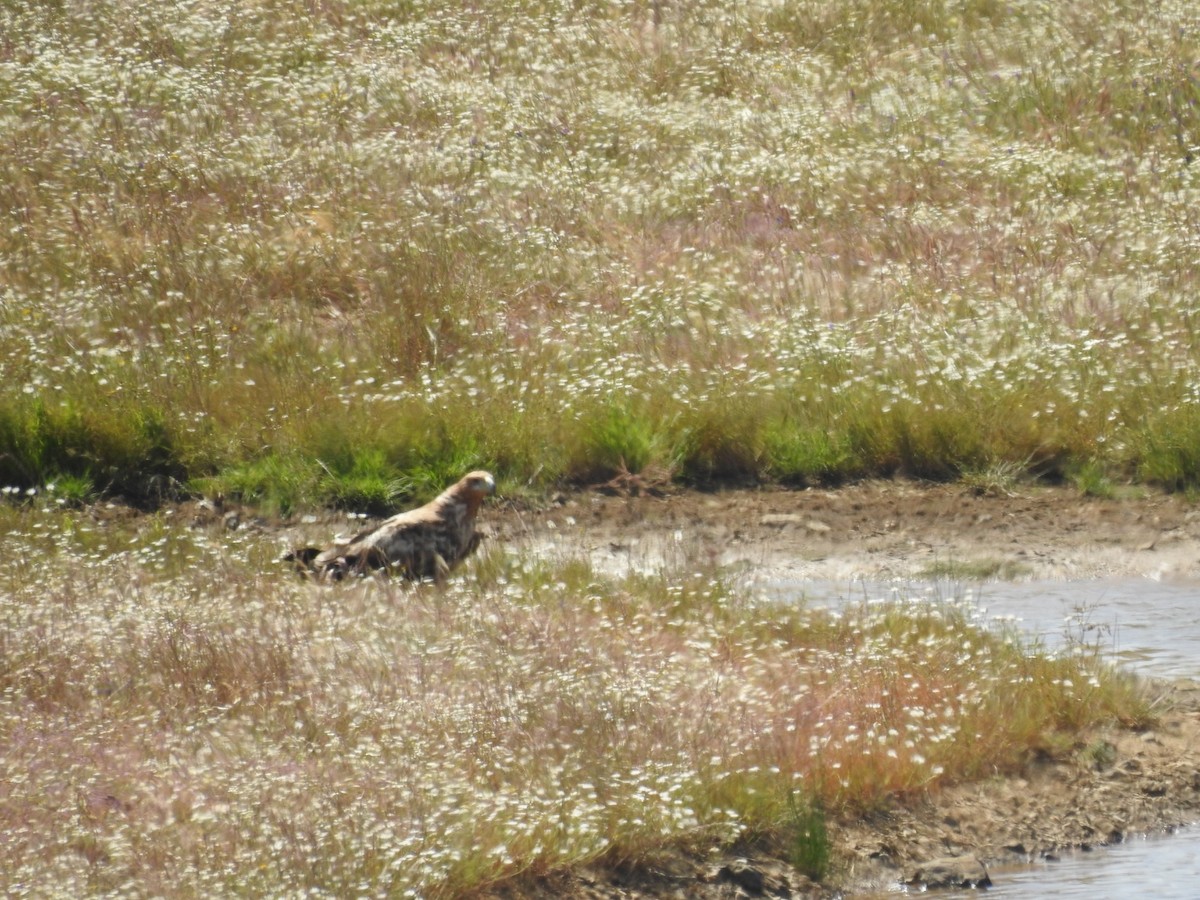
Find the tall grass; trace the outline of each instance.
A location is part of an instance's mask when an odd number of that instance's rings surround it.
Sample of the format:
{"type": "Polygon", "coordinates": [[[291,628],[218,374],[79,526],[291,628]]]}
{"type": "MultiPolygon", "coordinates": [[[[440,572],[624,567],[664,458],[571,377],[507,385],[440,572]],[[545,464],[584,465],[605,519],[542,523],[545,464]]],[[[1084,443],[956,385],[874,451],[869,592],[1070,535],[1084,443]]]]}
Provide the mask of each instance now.
{"type": "Polygon", "coordinates": [[[1197,399],[1194,269],[1200,105],[1192,5],[894,2],[491,3],[480,9],[411,2],[100,3],[7,3],[0,11],[0,206],[6,214],[0,234],[0,480],[25,489],[65,476],[91,479],[97,490],[153,499],[169,488],[235,491],[280,504],[386,504],[406,479],[471,458],[520,483],[542,484],[649,464],[691,481],[770,479],[799,483],[902,471],[946,479],[1007,462],[1036,477],[1063,478],[1085,466],[1102,477],[1196,487],[1186,422],[1197,399]],[[354,444],[348,462],[326,460],[331,427],[354,444]]]}
{"type": "Polygon", "coordinates": [[[49,884],[62,895],[292,893],[460,896],[487,885],[584,861],[631,860],[675,842],[705,848],[765,841],[815,878],[838,871],[828,821],[959,780],[1018,769],[1034,753],[1071,753],[1080,730],[1101,721],[1146,722],[1147,706],[1134,685],[1092,655],[1032,656],[1010,638],[981,629],[969,609],[949,603],[868,603],[836,613],[769,603],[716,571],[683,569],[626,578],[603,577],[582,560],[555,562],[493,551],[446,589],[371,581],[321,589],[263,564],[278,551],[253,530],[193,529],[164,513],[122,526],[49,504],[4,511],[8,551],[0,564],[0,889],[10,896],[37,895],[49,884]]]}

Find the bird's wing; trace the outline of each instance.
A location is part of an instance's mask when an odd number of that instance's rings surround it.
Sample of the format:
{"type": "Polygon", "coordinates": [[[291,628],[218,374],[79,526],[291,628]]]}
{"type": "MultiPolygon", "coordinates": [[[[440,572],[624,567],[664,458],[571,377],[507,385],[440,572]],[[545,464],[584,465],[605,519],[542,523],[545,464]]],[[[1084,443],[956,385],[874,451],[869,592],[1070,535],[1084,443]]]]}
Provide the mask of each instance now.
{"type": "Polygon", "coordinates": [[[337,543],[317,556],[313,562],[314,567],[319,567],[344,557],[357,557],[370,550],[377,549],[384,551],[389,559],[393,558],[393,548],[403,544],[407,538],[417,536],[442,523],[439,509],[431,503],[423,507],[399,513],[372,528],[363,531],[346,541],[337,543]]]}

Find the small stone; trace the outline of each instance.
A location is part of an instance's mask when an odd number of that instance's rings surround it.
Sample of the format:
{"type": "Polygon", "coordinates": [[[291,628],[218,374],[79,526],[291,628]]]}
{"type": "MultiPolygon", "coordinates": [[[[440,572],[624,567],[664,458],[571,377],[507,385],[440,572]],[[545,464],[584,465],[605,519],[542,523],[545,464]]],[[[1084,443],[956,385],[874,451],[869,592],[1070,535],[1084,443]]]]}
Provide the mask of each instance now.
{"type": "Polygon", "coordinates": [[[746,860],[740,859],[727,864],[724,868],[722,875],[740,887],[754,894],[762,894],[764,887],[764,874],[746,860]]]}
{"type": "Polygon", "coordinates": [[[930,889],[939,888],[974,888],[991,886],[991,882],[986,869],[976,856],[970,855],[965,856],[937,858],[919,865],[909,873],[905,880],[906,884],[930,889]]]}
{"type": "Polygon", "coordinates": [[[1142,794],[1151,797],[1161,797],[1166,795],[1169,790],[1169,785],[1165,780],[1155,779],[1148,779],[1140,785],[1142,794]]]}
{"type": "Polygon", "coordinates": [[[769,513],[762,516],[759,522],[765,526],[783,527],[790,525],[796,525],[804,523],[804,517],[797,514],[769,513]]]}

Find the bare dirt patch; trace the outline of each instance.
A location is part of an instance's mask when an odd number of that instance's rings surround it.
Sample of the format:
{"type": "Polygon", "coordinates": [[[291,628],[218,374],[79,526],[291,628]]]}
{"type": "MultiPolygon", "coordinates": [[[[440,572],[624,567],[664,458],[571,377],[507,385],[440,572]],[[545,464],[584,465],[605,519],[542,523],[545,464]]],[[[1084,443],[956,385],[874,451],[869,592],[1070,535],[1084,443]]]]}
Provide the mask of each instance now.
{"type": "Polygon", "coordinates": [[[1077,579],[1120,576],[1200,578],[1200,508],[1176,495],[1149,493],[1125,499],[1086,498],[1071,490],[1033,486],[1010,494],[977,494],[960,486],[889,481],[869,482],[837,489],[682,492],[663,496],[586,493],[560,496],[552,508],[535,512],[495,509],[486,516],[497,539],[549,553],[583,553],[603,569],[652,566],[689,557],[729,566],[747,566],[781,578],[838,580],[916,577],[946,567],[975,565],[979,572],[1043,579],[1077,579]]]}

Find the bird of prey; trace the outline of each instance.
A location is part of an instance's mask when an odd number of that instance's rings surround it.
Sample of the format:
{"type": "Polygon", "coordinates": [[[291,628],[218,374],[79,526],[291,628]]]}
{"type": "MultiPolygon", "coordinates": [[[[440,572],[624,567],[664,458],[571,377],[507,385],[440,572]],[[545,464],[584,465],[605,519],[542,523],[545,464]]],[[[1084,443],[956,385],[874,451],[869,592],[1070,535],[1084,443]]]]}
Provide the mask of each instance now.
{"type": "Polygon", "coordinates": [[[478,548],[481,538],[475,527],[477,513],[483,500],[495,491],[495,478],[487,471],[472,471],[423,507],[394,515],[377,526],[323,550],[312,548],[297,549],[285,555],[284,559],[295,563],[298,569],[324,580],[340,580],[349,574],[363,574],[380,571],[414,580],[431,579],[442,582],[455,567],[478,548]]]}

